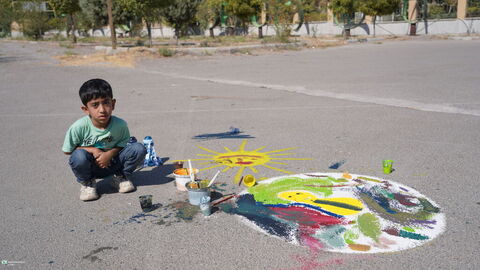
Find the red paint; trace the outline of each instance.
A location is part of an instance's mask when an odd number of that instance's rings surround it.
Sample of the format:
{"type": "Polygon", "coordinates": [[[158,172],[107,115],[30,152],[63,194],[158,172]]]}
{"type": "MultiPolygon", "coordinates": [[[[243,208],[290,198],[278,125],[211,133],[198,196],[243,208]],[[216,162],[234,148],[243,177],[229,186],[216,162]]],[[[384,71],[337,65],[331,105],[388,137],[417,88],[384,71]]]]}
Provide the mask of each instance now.
{"type": "Polygon", "coordinates": [[[286,220],[292,220],[296,222],[301,226],[304,226],[312,228],[320,228],[320,226],[326,226],[340,224],[346,224],[346,219],[334,217],[322,214],[321,212],[303,207],[297,206],[290,206],[285,208],[279,207],[270,207],[268,208],[277,213],[276,216],[286,220]]]}
{"type": "Polygon", "coordinates": [[[239,161],[234,164],[245,165],[249,165],[254,163],[252,162],[247,162],[239,161]]]}
{"type": "Polygon", "coordinates": [[[414,196],[402,195],[404,194],[397,193],[393,193],[395,199],[401,204],[407,206],[417,206],[418,204],[412,202],[408,199],[415,198],[414,196]]]}
{"type": "Polygon", "coordinates": [[[383,231],[391,235],[395,236],[399,236],[399,230],[395,228],[388,228],[384,230],[383,231]]]}

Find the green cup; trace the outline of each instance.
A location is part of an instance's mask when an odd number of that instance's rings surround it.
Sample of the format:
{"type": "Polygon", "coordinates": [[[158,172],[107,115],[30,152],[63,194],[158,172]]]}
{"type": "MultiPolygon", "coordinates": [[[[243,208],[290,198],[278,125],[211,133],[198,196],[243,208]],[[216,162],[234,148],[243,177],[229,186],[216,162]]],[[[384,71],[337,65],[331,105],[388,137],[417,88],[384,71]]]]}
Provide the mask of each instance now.
{"type": "Polygon", "coordinates": [[[383,170],[384,174],[390,174],[392,171],[393,160],[383,160],[383,170]]]}

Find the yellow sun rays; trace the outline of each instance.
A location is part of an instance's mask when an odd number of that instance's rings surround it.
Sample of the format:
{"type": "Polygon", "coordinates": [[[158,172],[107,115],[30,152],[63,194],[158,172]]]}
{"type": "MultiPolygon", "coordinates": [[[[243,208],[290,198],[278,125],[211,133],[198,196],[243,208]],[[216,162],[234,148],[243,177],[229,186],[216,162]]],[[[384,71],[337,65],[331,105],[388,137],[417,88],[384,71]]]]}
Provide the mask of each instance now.
{"type": "Polygon", "coordinates": [[[279,161],[304,160],[312,160],[309,158],[293,158],[281,157],[293,154],[294,153],[278,153],[296,149],[294,148],[287,148],[263,152],[259,152],[267,146],[263,146],[254,150],[245,150],[247,140],[243,140],[237,151],[234,151],[227,147],[223,147],[226,152],[222,153],[201,146],[197,146],[201,149],[212,154],[197,154],[197,156],[205,157],[206,158],[190,159],[193,161],[204,161],[199,163],[199,165],[206,165],[215,164],[213,165],[199,170],[201,171],[205,171],[221,167],[225,167],[220,171],[225,172],[236,167],[239,167],[235,174],[234,182],[238,183],[245,172],[245,168],[247,168],[252,172],[257,174],[260,171],[256,167],[262,167],[288,174],[294,174],[294,172],[288,171],[268,164],[288,165],[287,163],[279,161]]]}

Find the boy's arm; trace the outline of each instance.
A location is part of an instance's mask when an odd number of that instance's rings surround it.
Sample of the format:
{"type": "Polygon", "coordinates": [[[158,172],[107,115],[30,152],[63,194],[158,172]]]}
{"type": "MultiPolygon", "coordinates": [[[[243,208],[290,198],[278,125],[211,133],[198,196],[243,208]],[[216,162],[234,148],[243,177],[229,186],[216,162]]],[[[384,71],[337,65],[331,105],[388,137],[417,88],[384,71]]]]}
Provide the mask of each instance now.
{"type": "Polygon", "coordinates": [[[121,149],[124,149],[121,147],[116,147],[104,152],[100,150],[100,152],[98,156],[96,156],[92,153],[95,156],[96,160],[96,161],[99,167],[104,168],[108,168],[113,157],[115,157],[119,153],[121,149]]]}

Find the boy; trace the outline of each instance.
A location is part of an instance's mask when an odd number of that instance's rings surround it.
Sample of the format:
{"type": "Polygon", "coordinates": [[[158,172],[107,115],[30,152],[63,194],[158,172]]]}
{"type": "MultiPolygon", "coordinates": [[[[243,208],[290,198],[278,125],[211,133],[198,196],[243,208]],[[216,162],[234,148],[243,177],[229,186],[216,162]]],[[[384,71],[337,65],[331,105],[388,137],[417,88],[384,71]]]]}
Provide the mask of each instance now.
{"type": "Polygon", "coordinates": [[[81,109],[86,115],[72,124],[66,134],[62,150],[65,154],[70,155],[69,164],[78,181],[81,185],[80,200],[85,201],[95,200],[99,198],[96,189],[96,178],[103,178],[114,174],[112,185],[122,193],[133,191],[135,187],[129,178],[138,165],[143,162],[147,151],[142,144],[136,143],[127,145],[130,135],[127,123],[123,120],[112,115],[116,101],[113,97],[112,89],[109,83],[101,79],[93,79],[84,83],[79,90],[79,95],[83,105],[81,109]]]}

